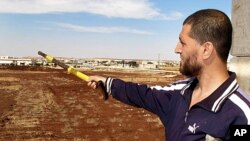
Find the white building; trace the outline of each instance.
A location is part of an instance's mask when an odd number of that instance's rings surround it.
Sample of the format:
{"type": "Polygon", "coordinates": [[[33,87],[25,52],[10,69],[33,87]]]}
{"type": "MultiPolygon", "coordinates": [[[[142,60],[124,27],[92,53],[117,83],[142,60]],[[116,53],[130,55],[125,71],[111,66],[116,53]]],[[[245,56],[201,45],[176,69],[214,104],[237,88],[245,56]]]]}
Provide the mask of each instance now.
{"type": "Polygon", "coordinates": [[[16,58],[8,56],[0,56],[0,65],[14,65],[23,66],[27,66],[32,65],[32,59],[28,59],[16,58]]]}
{"type": "Polygon", "coordinates": [[[14,63],[13,59],[0,59],[0,65],[14,65],[14,63]]]}
{"type": "Polygon", "coordinates": [[[28,66],[32,65],[32,60],[30,59],[14,59],[14,60],[16,64],[16,65],[21,66],[28,66]]]}

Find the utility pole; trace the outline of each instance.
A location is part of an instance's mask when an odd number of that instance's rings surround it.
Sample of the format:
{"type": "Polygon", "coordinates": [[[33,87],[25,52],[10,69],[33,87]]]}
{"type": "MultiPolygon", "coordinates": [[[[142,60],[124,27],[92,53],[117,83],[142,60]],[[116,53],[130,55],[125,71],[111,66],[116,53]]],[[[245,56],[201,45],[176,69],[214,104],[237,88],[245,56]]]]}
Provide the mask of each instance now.
{"type": "Polygon", "coordinates": [[[160,66],[160,53],[158,53],[158,65],[157,67],[159,70],[160,66]]]}

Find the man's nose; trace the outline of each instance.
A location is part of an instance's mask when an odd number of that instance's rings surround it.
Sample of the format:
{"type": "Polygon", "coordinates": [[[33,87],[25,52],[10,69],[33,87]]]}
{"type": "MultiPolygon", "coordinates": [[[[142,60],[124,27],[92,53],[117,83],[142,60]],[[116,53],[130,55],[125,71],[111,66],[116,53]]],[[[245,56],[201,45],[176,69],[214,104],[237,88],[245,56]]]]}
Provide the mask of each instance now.
{"type": "Polygon", "coordinates": [[[182,43],[178,42],[175,49],[175,53],[180,54],[181,52],[181,44],[182,43]]]}

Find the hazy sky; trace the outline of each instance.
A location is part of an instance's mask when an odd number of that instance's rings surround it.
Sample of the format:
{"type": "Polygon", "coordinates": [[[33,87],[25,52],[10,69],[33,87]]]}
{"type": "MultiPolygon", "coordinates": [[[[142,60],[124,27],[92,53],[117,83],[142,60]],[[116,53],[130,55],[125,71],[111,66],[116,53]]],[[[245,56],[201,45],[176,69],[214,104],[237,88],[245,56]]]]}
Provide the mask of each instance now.
{"type": "Polygon", "coordinates": [[[178,60],[179,56],[173,52],[178,40],[178,36],[181,29],[183,20],[189,15],[200,9],[209,8],[215,8],[223,11],[229,16],[231,16],[231,0],[0,0],[0,56],[14,56],[18,57],[31,56],[38,56],[37,53],[40,50],[48,54],[59,57],[74,57],[83,58],[96,57],[134,59],[158,59],[158,55],[162,59],[178,60]]]}

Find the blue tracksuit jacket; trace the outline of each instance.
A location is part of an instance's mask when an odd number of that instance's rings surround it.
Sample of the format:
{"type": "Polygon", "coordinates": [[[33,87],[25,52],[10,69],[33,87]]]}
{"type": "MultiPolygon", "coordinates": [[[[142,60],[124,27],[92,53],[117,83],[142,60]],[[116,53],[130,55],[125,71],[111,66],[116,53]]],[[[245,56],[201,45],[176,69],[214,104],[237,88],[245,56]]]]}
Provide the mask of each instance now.
{"type": "Polygon", "coordinates": [[[229,126],[234,125],[250,124],[250,97],[240,89],[236,79],[236,74],[229,71],[230,77],[207,98],[196,104],[189,109],[192,93],[198,81],[196,78],[191,78],[179,81],[165,87],[150,87],[146,85],[141,85],[136,83],[126,82],[119,79],[107,78],[106,83],[106,90],[115,98],[130,105],[143,108],[159,116],[160,119],[165,127],[165,135],[167,141],[204,141],[212,138],[216,140],[229,140],[230,137],[229,126]]]}

